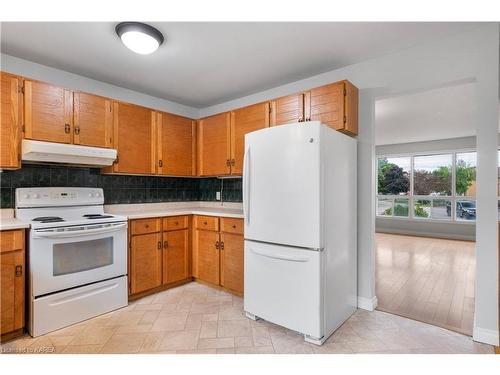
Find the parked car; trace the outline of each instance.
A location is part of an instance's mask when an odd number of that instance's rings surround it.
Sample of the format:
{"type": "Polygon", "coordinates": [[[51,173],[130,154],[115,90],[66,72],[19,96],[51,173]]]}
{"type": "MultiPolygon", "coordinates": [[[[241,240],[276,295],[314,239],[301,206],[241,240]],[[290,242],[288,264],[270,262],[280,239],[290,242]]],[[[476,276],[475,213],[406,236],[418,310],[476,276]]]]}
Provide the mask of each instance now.
{"type": "Polygon", "coordinates": [[[458,201],[457,204],[457,218],[470,219],[475,219],[476,217],[476,205],[475,201],[458,201]]]}

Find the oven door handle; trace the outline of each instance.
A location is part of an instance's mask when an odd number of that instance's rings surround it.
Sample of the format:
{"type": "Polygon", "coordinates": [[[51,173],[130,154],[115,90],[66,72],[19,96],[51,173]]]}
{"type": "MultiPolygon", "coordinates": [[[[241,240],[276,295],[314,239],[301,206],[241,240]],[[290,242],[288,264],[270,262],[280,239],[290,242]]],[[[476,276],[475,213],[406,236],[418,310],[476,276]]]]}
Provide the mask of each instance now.
{"type": "Polygon", "coordinates": [[[76,237],[84,235],[88,235],[114,232],[123,229],[127,227],[127,223],[123,223],[109,227],[102,228],[73,231],[50,232],[36,231],[34,232],[33,237],[38,238],[67,238],[76,237]]]}

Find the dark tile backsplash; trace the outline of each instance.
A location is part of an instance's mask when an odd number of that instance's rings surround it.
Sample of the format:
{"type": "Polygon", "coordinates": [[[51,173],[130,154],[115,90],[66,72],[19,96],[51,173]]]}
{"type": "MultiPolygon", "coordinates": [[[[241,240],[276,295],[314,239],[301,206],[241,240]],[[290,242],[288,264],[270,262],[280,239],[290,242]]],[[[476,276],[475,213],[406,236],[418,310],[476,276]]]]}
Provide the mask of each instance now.
{"type": "Polygon", "coordinates": [[[13,208],[15,204],[15,189],[19,187],[97,187],[104,188],[105,204],[170,202],[181,201],[215,201],[217,191],[222,191],[223,201],[236,202],[242,202],[242,178],[230,179],[165,177],[151,176],[101,175],[98,168],[82,168],[46,165],[23,165],[22,169],[13,171],[4,171],[0,173],[1,208],[13,208]]]}

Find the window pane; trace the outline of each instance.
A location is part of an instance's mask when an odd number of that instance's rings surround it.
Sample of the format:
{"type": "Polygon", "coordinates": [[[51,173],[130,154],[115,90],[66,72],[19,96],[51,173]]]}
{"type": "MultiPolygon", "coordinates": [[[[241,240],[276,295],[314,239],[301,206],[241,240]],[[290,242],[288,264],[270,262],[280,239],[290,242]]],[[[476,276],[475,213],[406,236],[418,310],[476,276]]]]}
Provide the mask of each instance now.
{"type": "Polygon", "coordinates": [[[456,196],[476,196],[476,152],[468,152],[466,153],[457,153],[456,158],[456,196]]]}
{"type": "Polygon", "coordinates": [[[377,211],[377,215],[380,216],[392,216],[392,199],[380,198],[378,198],[377,211]]]}
{"type": "Polygon", "coordinates": [[[411,157],[397,157],[393,158],[378,158],[378,195],[408,195],[410,188],[410,181],[409,177],[410,171],[410,165],[411,157]]]}
{"type": "Polygon", "coordinates": [[[461,200],[456,202],[456,214],[457,220],[462,221],[475,220],[476,218],[476,204],[475,200],[461,200]]]}
{"type": "Polygon", "coordinates": [[[451,189],[452,173],[451,169],[452,159],[452,154],[443,154],[439,155],[418,156],[414,158],[414,195],[451,195],[451,189]]]}
{"type": "Polygon", "coordinates": [[[431,217],[432,219],[449,220],[451,219],[451,202],[450,200],[440,199],[434,199],[432,202],[431,217]]]}
{"type": "Polygon", "coordinates": [[[408,198],[397,198],[395,199],[394,208],[394,216],[403,217],[408,217],[409,213],[409,202],[408,198]]]}
{"type": "Polygon", "coordinates": [[[431,209],[432,203],[431,205],[431,200],[415,200],[414,207],[414,217],[417,218],[430,218],[431,216],[431,209]]]}

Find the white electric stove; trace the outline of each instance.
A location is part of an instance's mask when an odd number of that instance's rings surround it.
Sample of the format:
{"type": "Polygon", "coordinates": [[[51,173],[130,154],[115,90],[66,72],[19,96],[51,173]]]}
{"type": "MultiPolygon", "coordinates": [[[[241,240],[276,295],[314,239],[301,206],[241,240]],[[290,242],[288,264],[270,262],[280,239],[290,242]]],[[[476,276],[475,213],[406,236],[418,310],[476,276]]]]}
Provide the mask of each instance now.
{"type": "Polygon", "coordinates": [[[28,328],[31,335],[35,337],[119,308],[126,306],[128,302],[127,289],[127,218],[104,213],[104,200],[102,188],[18,188],[16,192],[16,218],[30,222],[30,229],[28,249],[29,279],[29,321],[28,328]]]}

